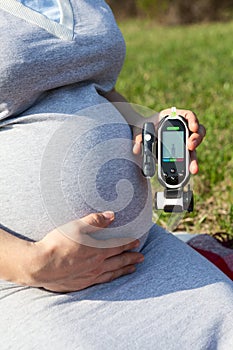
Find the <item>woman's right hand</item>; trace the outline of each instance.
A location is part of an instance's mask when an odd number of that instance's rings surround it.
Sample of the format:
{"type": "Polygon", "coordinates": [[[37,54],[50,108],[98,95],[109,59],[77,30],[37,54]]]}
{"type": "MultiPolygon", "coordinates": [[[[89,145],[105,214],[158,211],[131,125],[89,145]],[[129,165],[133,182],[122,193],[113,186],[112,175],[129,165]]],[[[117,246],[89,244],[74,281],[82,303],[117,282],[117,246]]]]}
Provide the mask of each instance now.
{"type": "Polygon", "coordinates": [[[112,239],[104,241],[106,248],[99,248],[97,243],[96,247],[82,244],[82,237],[88,234],[107,227],[114,219],[114,214],[110,212],[103,213],[91,214],[79,220],[73,221],[49,233],[40,241],[34,243],[34,262],[30,268],[30,278],[29,285],[36,287],[41,287],[47,290],[57,292],[66,292],[77,291],[96,284],[108,282],[117,278],[135,271],[135,264],[142,262],[144,259],[143,254],[129,251],[139,246],[139,241],[127,239],[128,243],[125,244],[126,239],[112,240],[112,239]],[[62,233],[67,232],[72,239],[62,233]],[[120,241],[124,241],[124,244],[119,246],[120,241]]]}

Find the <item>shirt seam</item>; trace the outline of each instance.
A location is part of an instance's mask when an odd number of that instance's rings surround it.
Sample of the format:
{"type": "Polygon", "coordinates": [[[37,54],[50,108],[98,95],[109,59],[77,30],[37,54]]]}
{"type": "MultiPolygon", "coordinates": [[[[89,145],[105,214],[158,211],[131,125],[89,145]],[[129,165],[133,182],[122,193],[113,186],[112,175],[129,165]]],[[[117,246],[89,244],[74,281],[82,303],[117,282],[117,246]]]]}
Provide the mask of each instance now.
{"type": "Polygon", "coordinates": [[[59,0],[59,6],[61,14],[61,21],[62,22],[58,23],[48,18],[44,15],[24,5],[16,0],[0,0],[0,8],[13,15],[39,27],[46,30],[46,31],[63,40],[72,41],[74,40],[74,21],[72,7],[69,0],[59,0]]]}

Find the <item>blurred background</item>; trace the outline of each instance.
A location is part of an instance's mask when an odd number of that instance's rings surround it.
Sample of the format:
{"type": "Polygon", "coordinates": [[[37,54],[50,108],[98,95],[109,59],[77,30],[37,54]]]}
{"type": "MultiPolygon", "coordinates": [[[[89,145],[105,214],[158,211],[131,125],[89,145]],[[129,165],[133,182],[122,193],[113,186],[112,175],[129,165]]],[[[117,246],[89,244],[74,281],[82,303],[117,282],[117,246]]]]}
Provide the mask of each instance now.
{"type": "Polygon", "coordinates": [[[195,1],[186,0],[112,0],[107,1],[112,8],[117,17],[121,18],[128,17],[139,17],[146,16],[152,18],[160,23],[173,25],[176,24],[187,24],[205,21],[228,20],[232,18],[233,12],[233,0],[193,0],[195,1]]]}
{"type": "MultiPolygon", "coordinates": [[[[131,0],[107,0],[112,8],[125,39],[127,48],[127,53],[125,63],[117,84],[117,88],[130,102],[151,108],[156,111],[175,105],[178,108],[192,109],[198,116],[201,123],[205,125],[207,132],[205,140],[198,149],[198,155],[200,170],[193,180],[195,196],[195,212],[181,217],[168,214],[154,212],[154,221],[170,230],[206,233],[214,235],[220,239],[229,241],[233,239],[233,70],[233,0],[131,0]]],[[[156,178],[152,182],[156,187],[156,178]]]]}

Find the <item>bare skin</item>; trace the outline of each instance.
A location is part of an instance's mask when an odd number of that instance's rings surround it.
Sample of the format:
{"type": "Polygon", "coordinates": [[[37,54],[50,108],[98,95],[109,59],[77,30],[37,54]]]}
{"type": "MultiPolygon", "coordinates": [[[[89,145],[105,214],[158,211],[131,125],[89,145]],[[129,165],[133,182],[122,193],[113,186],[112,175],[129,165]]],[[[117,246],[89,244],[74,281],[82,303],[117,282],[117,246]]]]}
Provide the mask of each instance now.
{"type": "MultiPolygon", "coordinates": [[[[66,228],[72,233],[73,237],[80,236],[95,232],[108,226],[114,219],[114,214],[110,212],[103,213],[91,214],[84,218],[76,221],[71,222],[60,229],[58,228],[49,233],[40,241],[34,243],[19,239],[1,230],[0,241],[1,258],[0,263],[0,278],[19,284],[36,287],[41,287],[47,290],[55,292],[68,292],[81,290],[95,284],[103,283],[111,281],[121,276],[132,273],[136,270],[136,264],[144,260],[143,254],[129,251],[139,246],[139,240],[128,239],[128,243],[119,246],[120,239],[116,242],[117,246],[110,248],[101,248],[86,246],[68,238],[63,233],[66,228]]],[[[109,245],[113,245],[111,241],[109,245]]]]}
{"type": "MultiPolygon", "coordinates": [[[[90,214],[85,218],[68,223],[61,227],[56,229],[49,233],[41,240],[37,242],[29,242],[18,238],[0,229],[0,278],[19,284],[36,287],[40,287],[53,292],[68,292],[80,290],[96,284],[108,282],[121,276],[134,272],[137,264],[144,260],[144,256],[140,253],[130,251],[139,246],[139,240],[126,239],[98,241],[88,235],[106,227],[114,220],[114,212],[90,214]]],[[[133,129],[134,146],[133,153],[140,154],[142,139],[140,129],[143,118],[133,110],[124,98],[114,89],[104,96],[117,107],[130,125],[137,125],[133,129]]],[[[192,132],[188,144],[191,155],[190,171],[195,175],[198,171],[198,166],[195,149],[202,141],[206,132],[204,127],[200,125],[195,114],[191,111],[178,109],[177,113],[185,117],[192,132]]],[[[159,119],[172,111],[168,109],[160,112],[159,119]]],[[[158,121],[158,115],[147,119],[147,121],[153,121],[156,125],[158,121]]]]}
{"type": "MultiPolygon", "coordinates": [[[[135,111],[133,109],[124,97],[120,94],[114,89],[104,95],[106,99],[113,103],[123,116],[130,125],[134,125],[133,130],[133,137],[134,143],[133,152],[136,156],[141,153],[142,136],[141,133],[140,128],[145,120],[135,111]]],[[[194,175],[198,173],[198,165],[196,153],[196,148],[199,146],[206,134],[205,127],[199,123],[198,119],[194,112],[187,110],[181,109],[177,109],[177,113],[187,119],[189,128],[192,133],[189,138],[188,147],[191,152],[190,172],[194,175]]],[[[160,115],[155,115],[150,118],[145,119],[149,122],[153,122],[156,126],[161,118],[171,113],[171,109],[165,109],[158,114],[160,115]]]]}

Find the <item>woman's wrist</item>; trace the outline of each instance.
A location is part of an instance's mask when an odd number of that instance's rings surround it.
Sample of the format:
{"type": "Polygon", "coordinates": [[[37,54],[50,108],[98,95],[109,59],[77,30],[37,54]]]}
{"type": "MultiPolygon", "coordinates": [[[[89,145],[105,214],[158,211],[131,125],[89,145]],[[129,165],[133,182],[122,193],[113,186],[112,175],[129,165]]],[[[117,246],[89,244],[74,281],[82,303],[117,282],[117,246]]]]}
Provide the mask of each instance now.
{"type": "Polygon", "coordinates": [[[45,253],[41,246],[38,243],[40,242],[30,242],[25,249],[25,253],[24,257],[21,258],[21,268],[18,281],[16,281],[16,283],[33,287],[41,287],[40,282],[38,276],[44,261],[45,261],[45,253]]]}
{"type": "Polygon", "coordinates": [[[42,246],[36,242],[32,242],[18,238],[11,234],[5,231],[0,229],[0,278],[7,281],[21,285],[32,286],[39,286],[37,280],[36,280],[38,272],[46,259],[46,254],[42,246]]]}

